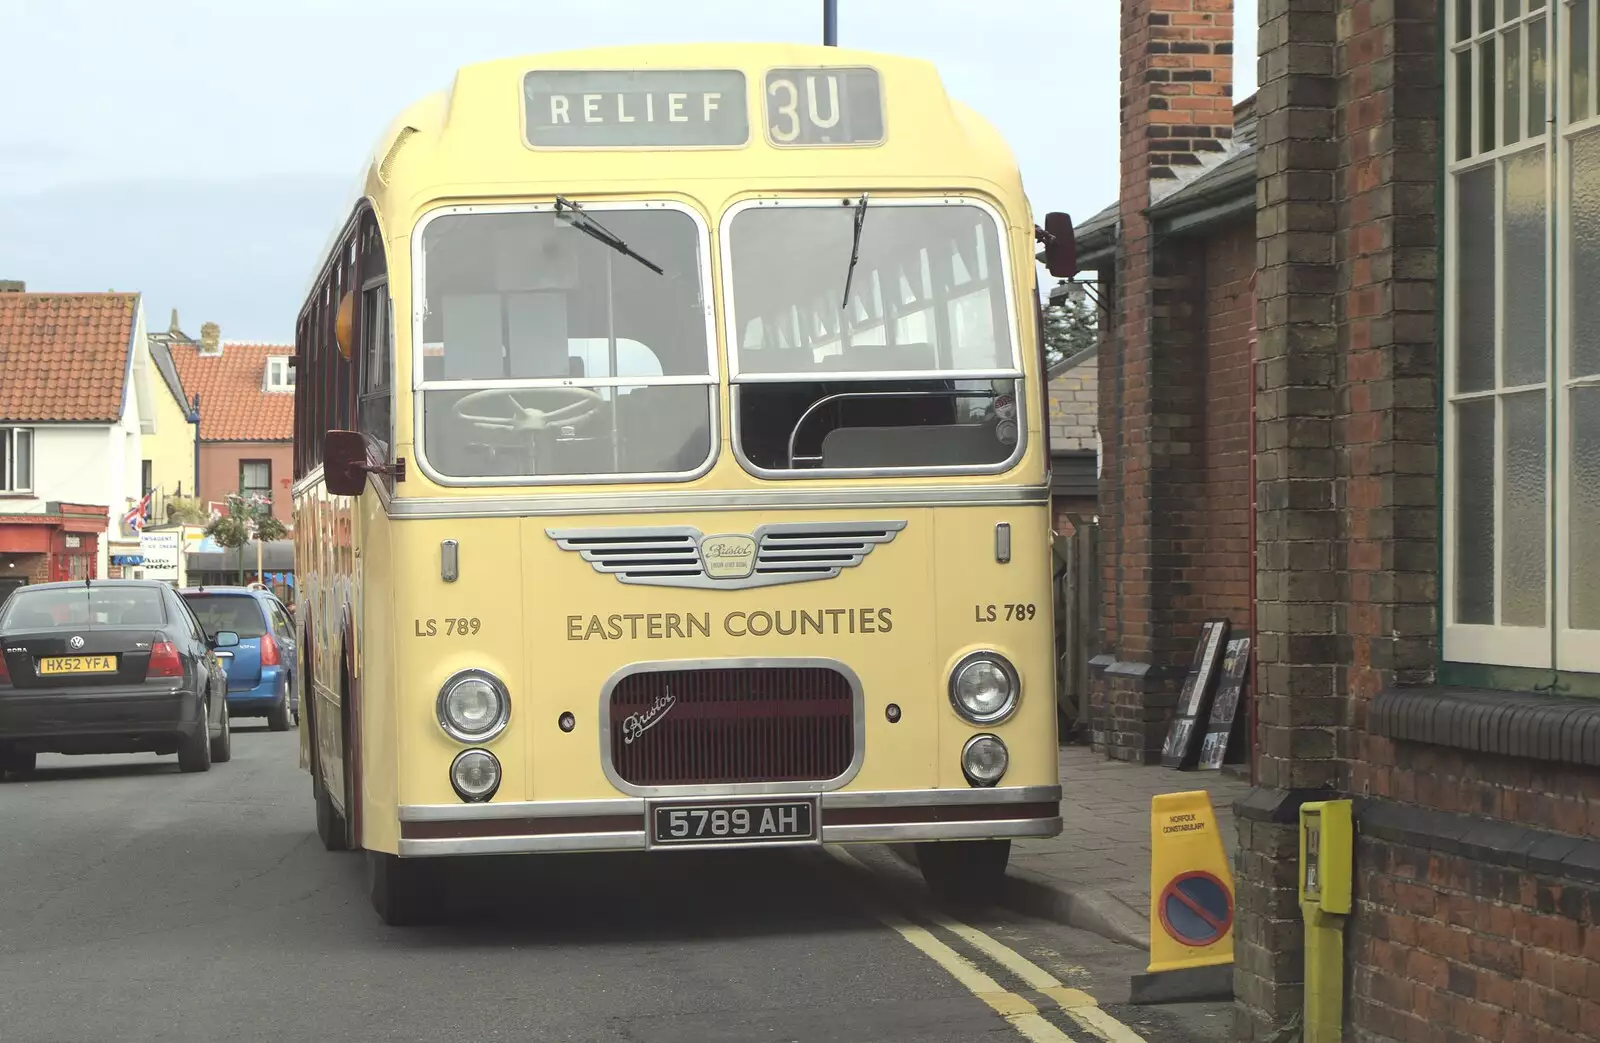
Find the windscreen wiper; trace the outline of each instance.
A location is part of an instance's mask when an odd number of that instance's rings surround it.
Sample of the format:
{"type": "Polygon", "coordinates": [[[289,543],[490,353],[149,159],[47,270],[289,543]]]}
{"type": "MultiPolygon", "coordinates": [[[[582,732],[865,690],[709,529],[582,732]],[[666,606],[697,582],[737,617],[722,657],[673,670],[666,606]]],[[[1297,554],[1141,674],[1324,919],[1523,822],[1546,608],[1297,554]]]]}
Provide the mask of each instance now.
{"type": "Polygon", "coordinates": [[[859,255],[859,248],[866,209],[868,204],[868,193],[863,192],[855,209],[852,248],[841,307],[842,311],[848,311],[848,303],[854,270],[857,264],[859,255]]]}
{"type": "Polygon", "coordinates": [[[607,229],[574,202],[558,195],[555,199],[556,214],[565,216],[571,226],[579,230],[616,251],[637,261],[658,274],[664,274],[663,269],[629,247],[625,241],[607,229]],[[563,215],[570,210],[570,216],[563,215]]]}

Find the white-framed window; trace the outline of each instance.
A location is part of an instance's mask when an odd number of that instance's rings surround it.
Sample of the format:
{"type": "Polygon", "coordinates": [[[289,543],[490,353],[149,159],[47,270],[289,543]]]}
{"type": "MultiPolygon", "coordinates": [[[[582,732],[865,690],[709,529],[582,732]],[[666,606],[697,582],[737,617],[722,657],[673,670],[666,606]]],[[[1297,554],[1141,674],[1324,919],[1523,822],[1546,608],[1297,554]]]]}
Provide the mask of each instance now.
{"type": "Polygon", "coordinates": [[[295,384],[295,373],[288,356],[269,356],[267,360],[264,390],[271,392],[286,392],[293,391],[295,384]]]}
{"type": "Polygon", "coordinates": [[[34,455],[33,449],[34,435],[32,428],[0,427],[0,493],[27,493],[33,491],[34,455]]]}
{"type": "Polygon", "coordinates": [[[1600,292],[1600,129],[1594,80],[1600,0],[1459,0],[1448,5],[1446,139],[1445,340],[1446,344],[1444,657],[1451,661],[1600,672],[1600,292]]]}

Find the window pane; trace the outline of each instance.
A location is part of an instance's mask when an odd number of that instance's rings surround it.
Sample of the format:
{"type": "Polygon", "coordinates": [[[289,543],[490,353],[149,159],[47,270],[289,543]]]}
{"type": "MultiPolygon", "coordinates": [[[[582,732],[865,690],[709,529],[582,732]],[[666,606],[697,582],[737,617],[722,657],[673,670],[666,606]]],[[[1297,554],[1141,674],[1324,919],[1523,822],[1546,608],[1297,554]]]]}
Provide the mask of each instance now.
{"type": "Polygon", "coordinates": [[[11,466],[11,459],[13,447],[14,432],[8,429],[0,428],[0,490],[9,491],[16,487],[13,478],[13,472],[11,466]]]}
{"type": "Polygon", "coordinates": [[[1570,13],[1570,59],[1569,70],[1570,118],[1574,121],[1586,119],[1589,114],[1589,0],[1580,0],[1572,6],[1570,13]]]}
{"type": "Polygon", "coordinates": [[[1600,284],[1600,132],[1588,131],[1573,141],[1571,152],[1571,193],[1569,223],[1571,234],[1572,271],[1571,275],[1572,323],[1571,376],[1581,376],[1600,373],[1600,293],[1595,290],[1600,284]]]}
{"type": "Polygon", "coordinates": [[[1541,135],[1545,131],[1546,113],[1546,99],[1549,74],[1546,57],[1546,21],[1542,17],[1528,24],[1528,49],[1529,97],[1526,136],[1533,137],[1541,135]]]}
{"type": "Polygon", "coordinates": [[[1522,153],[1505,161],[1504,186],[1504,277],[1505,313],[1502,386],[1512,386],[1539,383],[1545,379],[1547,354],[1546,311],[1546,191],[1545,150],[1540,148],[1522,153]]]}
{"type": "Polygon", "coordinates": [[[1456,519],[1455,544],[1456,594],[1455,619],[1457,623],[1494,624],[1495,404],[1492,398],[1457,404],[1457,434],[1455,447],[1456,519]]]}
{"type": "Polygon", "coordinates": [[[1580,387],[1572,390],[1569,514],[1570,547],[1569,624],[1574,629],[1600,630],[1600,387],[1580,387]]]}
{"type": "Polygon", "coordinates": [[[1521,139],[1521,117],[1522,109],[1521,86],[1522,77],[1520,35],[1520,27],[1503,35],[1504,56],[1501,73],[1503,109],[1501,144],[1511,144],[1521,139]]]}
{"type": "Polygon", "coordinates": [[[1455,40],[1463,40],[1472,34],[1472,0],[1457,0],[1455,7],[1455,40]]]}
{"type": "Polygon", "coordinates": [[[1456,140],[1455,159],[1469,158],[1474,152],[1473,141],[1472,100],[1474,96],[1472,88],[1472,53],[1470,49],[1456,53],[1456,123],[1455,132],[1456,140]]]}
{"type": "Polygon", "coordinates": [[[1519,16],[1521,12],[1520,7],[1520,0],[1503,0],[1503,16],[1504,20],[1510,20],[1519,16]]]}
{"type": "Polygon", "coordinates": [[[1503,400],[1504,436],[1504,482],[1501,530],[1503,543],[1501,589],[1501,623],[1515,626],[1543,626],[1546,618],[1546,536],[1549,523],[1546,514],[1546,393],[1539,391],[1506,396],[1503,400]]]}
{"type": "Polygon", "coordinates": [[[1457,268],[1456,391],[1463,392],[1485,390],[1494,387],[1495,263],[1494,165],[1485,165],[1457,175],[1457,241],[1454,247],[1457,268]]]}
{"type": "Polygon", "coordinates": [[[1479,101],[1480,151],[1487,151],[1496,147],[1496,94],[1497,74],[1495,41],[1492,37],[1479,45],[1480,93],[1479,101]]]}
{"type": "Polygon", "coordinates": [[[1498,24],[1498,20],[1496,16],[1496,0],[1480,0],[1479,7],[1479,17],[1478,30],[1482,31],[1492,28],[1498,24]]]}
{"type": "Polygon", "coordinates": [[[33,432],[28,429],[18,429],[15,434],[15,488],[21,490],[32,490],[31,466],[32,462],[32,442],[33,432]]]}

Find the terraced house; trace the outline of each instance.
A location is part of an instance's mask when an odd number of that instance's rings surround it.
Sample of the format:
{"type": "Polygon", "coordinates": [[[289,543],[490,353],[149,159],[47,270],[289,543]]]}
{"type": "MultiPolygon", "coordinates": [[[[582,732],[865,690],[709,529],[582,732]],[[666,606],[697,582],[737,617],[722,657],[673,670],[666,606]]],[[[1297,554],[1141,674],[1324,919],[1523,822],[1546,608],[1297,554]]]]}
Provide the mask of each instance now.
{"type": "Polygon", "coordinates": [[[1600,1039],[1600,296],[1600,110],[1597,0],[1260,0],[1260,92],[1237,106],[1231,95],[1232,4],[1227,0],[1123,0],[1121,199],[1079,228],[1080,254],[1112,301],[1100,357],[1102,644],[1093,706],[1095,743],[1113,758],[1155,759],[1202,620],[1221,617],[1254,642],[1248,796],[1240,803],[1235,985],[1238,1039],[1262,1039],[1288,1020],[1304,999],[1295,821],[1301,804],[1332,796],[1356,800],[1355,904],[1346,936],[1345,1038],[1364,1041],[1508,1040],[1575,1041],[1600,1039]]]}
{"type": "Polygon", "coordinates": [[[198,490],[202,501],[221,509],[229,494],[259,495],[271,499],[274,515],[286,525],[292,524],[291,476],[294,391],[293,345],[223,342],[217,324],[205,323],[198,340],[174,340],[167,346],[183,388],[198,415],[198,490]]]}

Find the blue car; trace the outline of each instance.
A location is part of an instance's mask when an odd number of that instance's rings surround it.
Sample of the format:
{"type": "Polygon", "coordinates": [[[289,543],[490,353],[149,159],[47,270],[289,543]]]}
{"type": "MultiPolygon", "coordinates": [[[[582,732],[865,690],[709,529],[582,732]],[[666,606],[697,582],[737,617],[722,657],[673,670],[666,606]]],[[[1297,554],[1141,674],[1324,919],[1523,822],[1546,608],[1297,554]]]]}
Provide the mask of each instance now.
{"type": "Polygon", "coordinates": [[[225,660],[228,678],[227,703],[229,717],[266,716],[270,730],[283,731],[298,723],[298,703],[292,675],[297,662],[294,629],[288,612],[280,600],[267,590],[250,587],[217,586],[186,589],[180,593],[209,636],[225,631],[238,634],[238,645],[229,650],[234,654],[225,660]]]}

